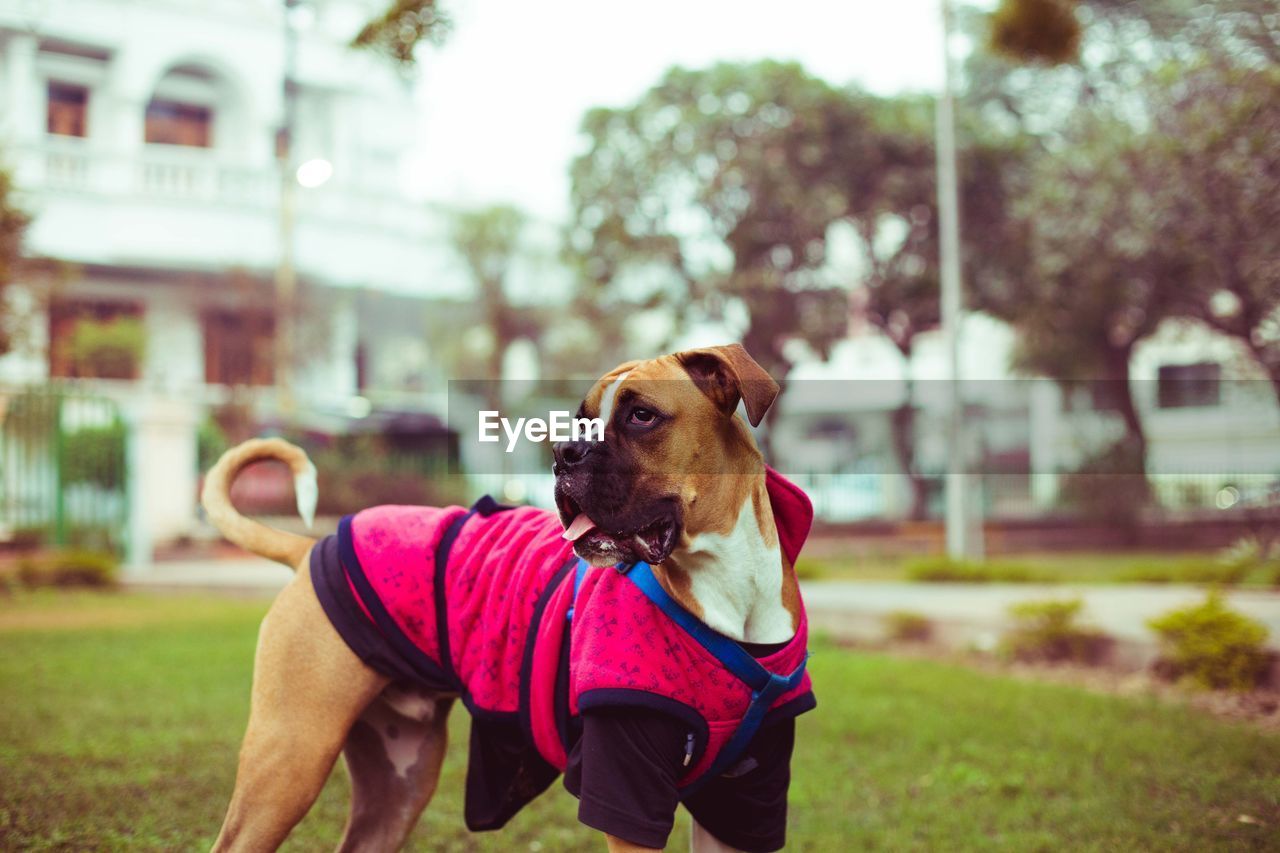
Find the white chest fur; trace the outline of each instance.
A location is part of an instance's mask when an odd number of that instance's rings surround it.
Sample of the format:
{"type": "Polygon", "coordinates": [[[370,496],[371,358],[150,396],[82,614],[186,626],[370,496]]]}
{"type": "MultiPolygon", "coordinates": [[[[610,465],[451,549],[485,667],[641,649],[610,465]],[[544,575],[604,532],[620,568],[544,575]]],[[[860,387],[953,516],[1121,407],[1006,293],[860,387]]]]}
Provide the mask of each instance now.
{"type": "Polygon", "coordinates": [[[782,603],[783,567],[779,546],[767,546],[749,497],[741,509],[734,526],[727,534],[707,533],[694,535],[686,548],[673,555],[672,563],[690,578],[690,593],[702,609],[704,622],[717,631],[740,641],[763,643],[783,642],[793,637],[792,616],[782,603]]]}

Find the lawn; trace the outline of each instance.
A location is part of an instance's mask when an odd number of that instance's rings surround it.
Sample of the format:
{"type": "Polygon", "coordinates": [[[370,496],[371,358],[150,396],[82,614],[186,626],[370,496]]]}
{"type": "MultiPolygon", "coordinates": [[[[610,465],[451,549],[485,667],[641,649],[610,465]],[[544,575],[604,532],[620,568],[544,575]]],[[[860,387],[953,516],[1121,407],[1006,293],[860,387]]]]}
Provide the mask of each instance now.
{"type": "MultiPolygon", "coordinates": [[[[1280,738],[1144,699],[1107,697],[1060,685],[1029,683],[936,662],[900,659],[819,646],[811,664],[821,707],[801,720],[794,771],[790,837],[792,850],[1280,849],[1280,738]]],[[[245,718],[255,634],[264,602],[130,596],[43,596],[0,601],[0,849],[196,849],[212,842],[230,790],[238,741],[245,718]]],[[[459,713],[441,791],[411,839],[416,850],[604,849],[598,837],[575,823],[573,799],[557,785],[498,834],[468,836],[462,827],[461,794],[465,753],[465,713],[459,713]]],[[[331,849],[343,824],[347,782],[339,770],[287,846],[294,850],[331,849]]],[[[680,825],[671,848],[687,848],[687,834],[680,825]]]]}
{"type": "Polygon", "coordinates": [[[965,567],[968,577],[952,577],[944,558],[877,555],[829,557],[802,556],[797,564],[802,577],[818,579],[879,580],[959,580],[1007,582],[1066,583],[1178,583],[1239,585],[1249,587],[1280,587],[1280,565],[1273,561],[1249,566],[1230,566],[1213,553],[1103,552],[1054,552],[995,556],[981,564],[965,567]]]}

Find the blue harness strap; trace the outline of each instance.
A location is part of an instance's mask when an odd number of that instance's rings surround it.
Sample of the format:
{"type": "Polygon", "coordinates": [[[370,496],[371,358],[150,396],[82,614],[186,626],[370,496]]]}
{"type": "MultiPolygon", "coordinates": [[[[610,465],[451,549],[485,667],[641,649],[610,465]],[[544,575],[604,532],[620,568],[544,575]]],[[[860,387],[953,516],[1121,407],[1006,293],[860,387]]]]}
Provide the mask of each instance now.
{"type": "Polygon", "coordinates": [[[589,564],[584,560],[579,558],[577,562],[575,570],[571,602],[566,615],[567,621],[572,621],[577,601],[581,586],[589,568],[589,564]]]}
{"type": "MultiPolygon", "coordinates": [[[[673,599],[661,585],[647,563],[639,562],[630,566],[619,565],[617,570],[631,580],[645,596],[740,680],[750,687],[752,695],[746,714],[730,739],[725,744],[710,767],[697,779],[683,790],[688,793],[728,770],[738,761],[759,729],[767,712],[780,697],[800,685],[805,671],[808,655],[793,672],[786,676],[771,673],[735,641],[713,630],[673,599]]],[[[573,594],[574,606],[589,564],[580,558],[576,569],[573,594]]],[[[569,611],[570,620],[573,613],[572,605],[569,611]]]]}

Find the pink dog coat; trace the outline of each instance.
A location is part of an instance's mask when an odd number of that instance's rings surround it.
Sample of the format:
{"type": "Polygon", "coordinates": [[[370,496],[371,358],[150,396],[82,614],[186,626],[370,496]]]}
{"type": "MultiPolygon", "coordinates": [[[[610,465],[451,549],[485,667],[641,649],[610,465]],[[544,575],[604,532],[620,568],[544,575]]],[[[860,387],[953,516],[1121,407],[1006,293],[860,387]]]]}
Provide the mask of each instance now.
{"type": "MultiPolygon", "coordinates": [[[[554,512],[528,507],[506,508],[486,498],[471,509],[380,506],[343,519],[338,533],[313,549],[312,573],[319,598],[334,625],[366,663],[385,674],[435,691],[459,693],[474,717],[467,785],[467,825],[473,829],[498,828],[563,772],[583,711],[612,706],[637,706],[676,717],[689,725],[682,792],[724,771],[766,714],[772,719],[800,714],[815,706],[805,663],[808,621],[802,613],[797,634],[779,650],[757,660],[668,600],[646,566],[586,569],[573,554],[554,512]]],[[[812,507],[803,491],[770,469],[766,481],[784,555],[793,564],[812,523],[812,507]]]]}

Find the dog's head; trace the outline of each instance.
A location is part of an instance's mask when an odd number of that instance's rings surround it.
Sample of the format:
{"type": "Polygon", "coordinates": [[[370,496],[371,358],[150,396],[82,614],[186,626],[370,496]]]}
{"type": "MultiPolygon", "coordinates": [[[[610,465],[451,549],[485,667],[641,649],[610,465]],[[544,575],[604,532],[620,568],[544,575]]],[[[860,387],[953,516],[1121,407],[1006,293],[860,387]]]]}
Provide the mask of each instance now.
{"type": "Polygon", "coordinates": [[[556,504],[577,555],[598,566],[642,560],[654,565],[663,562],[691,534],[718,530],[735,520],[750,487],[750,477],[763,474],[763,462],[748,429],[735,412],[741,402],[752,425],[757,425],[778,394],[779,386],[738,344],[686,351],[621,365],[599,379],[581,405],[577,416],[602,419],[605,426],[603,440],[565,442],[555,445],[556,504]]]}

